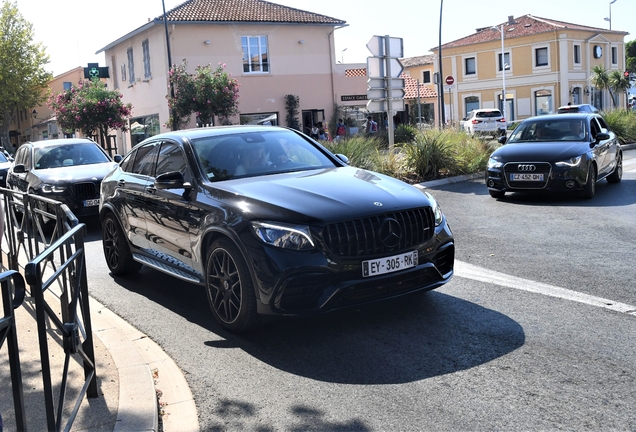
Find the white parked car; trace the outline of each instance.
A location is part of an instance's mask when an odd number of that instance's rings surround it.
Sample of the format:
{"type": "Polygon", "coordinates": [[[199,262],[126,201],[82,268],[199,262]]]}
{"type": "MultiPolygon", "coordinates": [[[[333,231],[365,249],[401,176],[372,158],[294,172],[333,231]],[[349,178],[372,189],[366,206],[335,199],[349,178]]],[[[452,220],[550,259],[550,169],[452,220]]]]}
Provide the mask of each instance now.
{"type": "Polygon", "coordinates": [[[494,109],[478,109],[471,111],[463,122],[463,126],[466,131],[472,135],[505,135],[507,127],[507,123],[500,110],[492,108],[494,109]]]}

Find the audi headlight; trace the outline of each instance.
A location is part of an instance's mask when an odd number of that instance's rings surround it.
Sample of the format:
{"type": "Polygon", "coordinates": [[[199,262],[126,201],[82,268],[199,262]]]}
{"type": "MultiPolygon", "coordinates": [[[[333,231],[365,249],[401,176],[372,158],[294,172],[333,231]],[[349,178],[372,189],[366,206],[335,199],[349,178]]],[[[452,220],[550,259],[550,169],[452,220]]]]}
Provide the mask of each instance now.
{"type": "Polygon", "coordinates": [[[495,159],[491,157],[492,158],[489,158],[487,166],[488,169],[497,169],[502,167],[503,165],[503,163],[498,161],[495,159]]]}
{"type": "Polygon", "coordinates": [[[45,183],[40,185],[40,190],[44,193],[62,193],[66,190],[66,186],[55,185],[53,184],[47,184],[45,183]]]}
{"type": "Polygon", "coordinates": [[[257,237],[267,244],[286,249],[297,250],[308,250],[314,248],[314,243],[308,227],[304,226],[290,226],[276,223],[256,222],[252,222],[251,227],[257,237]]]}
{"type": "Polygon", "coordinates": [[[561,167],[575,167],[579,165],[582,159],[582,156],[578,156],[564,161],[556,162],[555,165],[561,167]]]}
{"type": "Polygon", "coordinates": [[[432,208],[434,214],[435,222],[435,226],[439,226],[442,223],[443,219],[443,213],[441,209],[441,208],[436,200],[430,193],[426,192],[424,192],[431,202],[432,208]]]}

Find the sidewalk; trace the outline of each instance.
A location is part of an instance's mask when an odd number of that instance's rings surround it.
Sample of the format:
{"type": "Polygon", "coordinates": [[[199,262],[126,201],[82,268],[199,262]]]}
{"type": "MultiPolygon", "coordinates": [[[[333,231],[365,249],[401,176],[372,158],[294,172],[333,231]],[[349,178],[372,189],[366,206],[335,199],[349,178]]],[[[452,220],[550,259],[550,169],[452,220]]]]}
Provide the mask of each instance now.
{"type": "MultiPolygon", "coordinates": [[[[98,390],[98,398],[84,399],[72,427],[72,431],[199,431],[196,408],[192,394],[182,372],[158,345],[91,297],[91,318],[93,330],[98,390]]],[[[15,310],[19,344],[27,431],[45,431],[47,426],[44,400],[39,346],[33,298],[27,297],[22,306],[15,310]]],[[[0,411],[4,424],[4,431],[15,431],[16,427],[7,346],[6,342],[0,351],[0,411]]],[[[52,377],[54,381],[54,398],[57,404],[64,359],[64,352],[55,333],[50,331],[48,337],[52,377]]],[[[84,381],[83,370],[75,356],[69,367],[66,412],[72,409],[77,395],[84,381]]]]}

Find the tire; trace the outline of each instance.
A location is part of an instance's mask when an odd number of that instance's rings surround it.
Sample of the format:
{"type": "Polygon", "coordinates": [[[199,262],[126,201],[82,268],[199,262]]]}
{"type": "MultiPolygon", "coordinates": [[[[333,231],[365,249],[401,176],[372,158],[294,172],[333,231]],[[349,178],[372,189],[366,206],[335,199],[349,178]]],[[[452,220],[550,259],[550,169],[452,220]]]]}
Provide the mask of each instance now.
{"type": "Polygon", "coordinates": [[[227,239],[219,239],[212,244],[206,262],[206,291],[210,307],[216,319],[223,328],[234,333],[246,332],[256,327],[258,323],[258,317],[256,309],[256,303],[255,288],[246,263],[237,247],[227,239]]]}
{"type": "Polygon", "coordinates": [[[622,164],[622,155],[619,153],[618,157],[617,164],[613,172],[607,177],[607,181],[610,183],[618,183],[621,181],[622,177],[622,173],[623,169],[622,164]]]}
{"type": "Polygon", "coordinates": [[[595,195],[597,175],[595,165],[591,164],[588,171],[587,181],[584,188],[581,192],[581,196],[586,199],[592,199],[595,195]]]}
{"type": "Polygon", "coordinates": [[[131,253],[130,248],[118,221],[111,212],[104,217],[102,228],[103,249],[106,262],[111,272],[115,275],[121,275],[134,273],[140,270],[142,264],[134,260],[131,253]]]}
{"type": "Polygon", "coordinates": [[[505,191],[489,190],[489,193],[491,197],[498,199],[503,198],[505,195],[505,191]]]}

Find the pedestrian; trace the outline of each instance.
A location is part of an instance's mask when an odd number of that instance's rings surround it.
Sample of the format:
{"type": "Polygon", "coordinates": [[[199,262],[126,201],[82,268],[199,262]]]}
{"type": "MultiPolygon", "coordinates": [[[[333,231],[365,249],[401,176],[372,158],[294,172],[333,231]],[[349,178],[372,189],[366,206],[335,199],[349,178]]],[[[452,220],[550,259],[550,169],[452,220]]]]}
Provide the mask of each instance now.
{"type": "Polygon", "coordinates": [[[343,121],[343,119],[338,119],[338,121],[336,127],[336,135],[335,140],[337,141],[343,138],[346,134],[346,127],[343,121]]]}
{"type": "Polygon", "coordinates": [[[312,125],[310,133],[310,137],[317,140],[318,138],[319,140],[319,129],[317,125],[313,124],[312,125]]]}
{"type": "Polygon", "coordinates": [[[369,134],[373,134],[378,132],[378,127],[377,122],[374,121],[370,115],[368,117],[367,115],[366,129],[366,133],[369,134]]]}
{"type": "Polygon", "coordinates": [[[318,125],[319,135],[319,139],[322,140],[326,140],[327,138],[325,131],[324,123],[323,122],[319,122],[318,125]]]}

